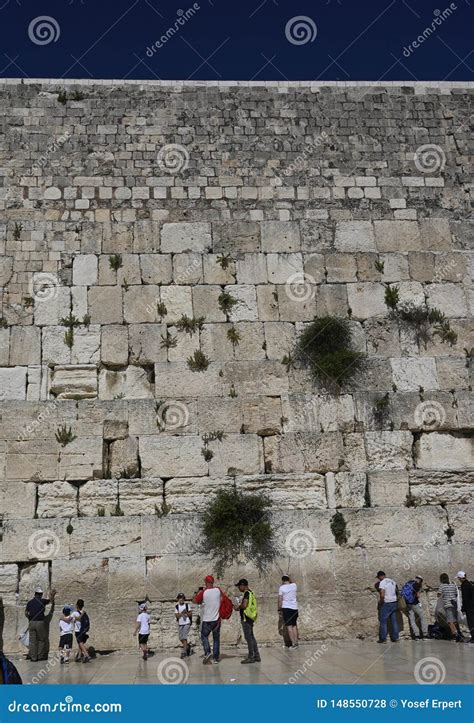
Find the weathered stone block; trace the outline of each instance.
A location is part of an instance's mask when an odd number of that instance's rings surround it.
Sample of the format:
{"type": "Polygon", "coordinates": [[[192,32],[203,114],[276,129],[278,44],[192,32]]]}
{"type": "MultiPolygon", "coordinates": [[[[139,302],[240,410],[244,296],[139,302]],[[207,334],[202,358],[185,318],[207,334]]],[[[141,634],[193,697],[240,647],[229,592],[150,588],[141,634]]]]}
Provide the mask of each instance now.
{"type": "Polygon", "coordinates": [[[73,257],[73,284],[79,286],[92,286],[96,284],[98,279],[98,260],[96,255],[90,254],[73,257]]]}
{"type": "Polygon", "coordinates": [[[236,481],[237,489],[244,492],[253,493],[262,493],[268,496],[272,502],[272,509],[300,510],[326,509],[327,506],[324,475],[314,474],[283,475],[273,474],[272,475],[239,477],[236,481]]]}
{"type": "Polygon", "coordinates": [[[336,473],[330,472],[325,475],[327,500],[329,508],[361,508],[367,506],[366,489],[367,481],[366,474],[359,472],[342,472],[336,473]]]}
{"type": "Polygon", "coordinates": [[[92,324],[112,324],[121,323],[123,318],[122,309],[122,289],[117,286],[96,286],[90,288],[88,292],[88,304],[89,312],[92,324]]]}
{"type": "Polygon", "coordinates": [[[320,434],[310,433],[286,434],[278,437],[274,436],[264,439],[265,468],[269,472],[279,473],[300,472],[317,472],[321,474],[338,469],[344,457],[343,443],[341,433],[332,433],[320,434]]]}
{"type": "Polygon", "coordinates": [[[414,221],[393,220],[381,221],[374,221],[375,236],[377,250],[384,252],[405,252],[422,250],[422,242],[418,222],[414,221]]]}
{"type": "Polygon", "coordinates": [[[101,341],[100,350],[102,363],[111,366],[124,366],[128,364],[129,344],[129,330],[127,326],[119,325],[108,325],[101,327],[101,341]]]}
{"type": "Polygon", "coordinates": [[[382,431],[380,432],[366,432],[365,436],[366,444],[368,467],[372,469],[383,469],[387,470],[396,469],[407,469],[412,466],[413,462],[411,457],[412,451],[413,437],[411,433],[402,431],[382,431]]]}
{"type": "Polygon", "coordinates": [[[128,341],[130,350],[129,354],[130,364],[135,365],[149,365],[158,362],[165,362],[167,358],[166,348],[162,346],[162,337],[166,335],[166,324],[131,324],[128,329],[129,335],[128,341]]]}
{"type": "Polygon", "coordinates": [[[26,391],[27,369],[26,367],[17,366],[12,368],[0,368],[0,402],[7,400],[26,400],[26,391]]]}
{"type": "Polygon", "coordinates": [[[141,399],[153,397],[153,386],[149,381],[146,371],[140,367],[132,366],[128,366],[125,370],[117,371],[102,369],[99,374],[99,398],[102,400],[108,400],[124,398],[127,399],[141,399]]]}
{"type": "Polygon", "coordinates": [[[376,250],[373,227],[371,222],[367,221],[339,221],[336,226],[335,245],[336,249],[345,252],[368,251],[368,252],[376,250]]]}
{"type": "Polygon", "coordinates": [[[97,395],[97,368],[95,364],[83,364],[81,365],[66,365],[54,367],[51,380],[50,393],[60,399],[78,399],[95,398],[97,395]]]}
{"type": "Polygon", "coordinates": [[[110,516],[116,512],[118,501],[118,483],[116,480],[102,479],[88,481],[79,488],[78,502],[79,516],[84,517],[110,516]]]}
{"type": "Polygon", "coordinates": [[[202,253],[212,246],[211,229],[208,223],[197,222],[195,223],[164,223],[161,230],[161,251],[164,253],[177,253],[193,251],[202,253]]]}
{"type": "Polygon", "coordinates": [[[246,253],[237,259],[236,265],[237,273],[237,282],[240,284],[264,284],[268,282],[268,275],[265,255],[256,253],[246,253]]]}
{"type": "Polygon", "coordinates": [[[144,477],[184,477],[203,476],[208,474],[208,465],[201,454],[202,442],[201,437],[178,437],[156,436],[150,437],[144,436],[139,439],[139,451],[142,467],[142,473],[144,477]]]}
{"type": "Polygon", "coordinates": [[[110,444],[109,455],[109,470],[112,477],[118,479],[139,477],[138,450],[138,442],[136,438],[132,437],[126,437],[128,438],[115,440],[110,444]]]}
{"type": "Polygon", "coordinates": [[[273,252],[292,253],[300,250],[300,234],[299,225],[294,222],[266,221],[261,223],[261,243],[263,252],[273,252]]]}
{"type": "Polygon", "coordinates": [[[474,471],[472,469],[460,472],[452,471],[436,471],[415,470],[410,473],[410,495],[415,504],[429,504],[433,505],[450,504],[465,504],[474,502],[474,471]]]}
{"type": "Polygon", "coordinates": [[[467,437],[457,436],[449,434],[435,433],[421,434],[420,439],[416,441],[415,447],[415,451],[417,466],[423,469],[456,470],[467,469],[473,467],[474,451],[474,439],[467,437]]]}
{"type": "Polygon", "coordinates": [[[408,472],[401,470],[391,470],[375,471],[370,470],[368,474],[370,505],[372,507],[386,507],[389,501],[391,506],[405,506],[409,492],[408,472]]]}
{"type": "Polygon", "coordinates": [[[158,320],[157,308],[157,304],[159,300],[159,287],[154,285],[147,285],[145,286],[138,286],[130,287],[124,294],[124,319],[128,324],[154,322],[158,320]]]}
{"type": "Polygon", "coordinates": [[[226,490],[231,491],[234,486],[234,480],[230,477],[195,477],[189,478],[183,477],[168,480],[165,485],[165,496],[166,504],[171,508],[170,513],[184,513],[191,514],[202,513],[208,505],[211,495],[220,490],[226,490]]]}
{"type": "Polygon", "coordinates": [[[353,318],[360,319],[367,319],[371,317],[382,316],[386,315],[387,309],[384,298],[385,294],[385,290],[383,284],[369,283],[355,284],[351,283],[347,284],[348,303],[352,311],[353,318]]]}
{"type": "Polygon", "coordinates": [[[56,482],[38,485],[38,492],[37,515],[39,518],[76,517],[78,512],[78,489],[66,481],[56,481],[56,482]]]}
{"type": "Polygon", "coordinates": [[[193,316],[192,295],[191,286],[162,286],[160,292],[160,301],[165,304],[167,311],[165,319],[167,323],[174,323],[180,319],[184,314],[189,317],[193,316]]]}
{"type": "Polygon", "coordinates": [[[10,345],[9,366],[23,366],[39,364],[41,360],[40,329],[32,326],[13,326],[10,331],[10,345]]]}
{"type": "Polygon", "coordinates": [[[85,480],[95,478],[100,478],[103,474],[102,447],[102,440],[97,437],[82,437],[74,440],[61,448],[59,456],[59,462],[58,479],[65,480],[85,480]]]}
{"type": "Polygon", "coordinates": [[[163,499],[163,481],[158,478],[153,479],[125,480],[119,480],[119,493],[120,507],[125,515],[154,515],[162,509],[163,499]]]}
{"type": "Polygon", "coordinates": [[[268,278],[271,283],[280,284],[292,283],[297,275],[298,280],[303,278],[303,261],[301,253],[268,253],[267,258],[268,278]]]}
{"type": "Polygon", "coordinates": [[[203,257],[200,253],[183,253],[181,254],[173,254],[173,284],[185,285],[198,284],[203,282],[203,267],[202,263],[203,257]]]}
{"type": "Polygon", "coordinates": [[[426,390],[431,389],[437,389],[438,385],[435,360],[432,358],[419,359],[421,358],[392,358],[391,362],[393,377],[393,381],[399,391],[418,391],[421,387],[426,390]]]}
{"type": "Polygon", "coordinates": [[[172,281],[172,256],[163,254],[147,254],[140,254],[140,262],[141,278],[143,283],[153,285],[160,284],[170,284],[172,281]]]}
{"type": "Polygon", "coordinates": [[[193,312],[195,317],[205,317],[206,322],[226,322],[226,317],[219,306],[219,298],[222,293],[222,287],[215,285],[204,285],[202,286],[197,286],[192,289],[192,298],[193,312]]]}
{"type": "MultiPolygon", "coordinates": [[[[207,396],[221,396],[224,392],[224,381],[219,375],[220,368],[218,364],[211,363],[206,371],[194,372],[189,369],[186,363],[180,362],[173,363],[159,363],[155,365],[155,395],[157,399],[164,398],[181,398],[207,396]]],[[[231,384],[227,384],[225,394],[231,384]]]]}
{"type": "MultiPolygon", "coordinates": [[[[36,499],[36,484],[13,480],[11,481],[3,479],[0,482],[0,509],[4,519],[9,518],[17,519],[22,518],[33,518],[35,513],[36,499]]],[[[4,466],[4,460],[0,465],[4,466]]]]}
{"type": "Polygon", "coordinates": [[[263,448],[262,439],[256,435],[244,434],[229,434],[220,442],[216,441],[209,444],[209,449],[213,452],[213,456],[209,463],[209,474],[216,477],[223,476],[230,474],[257,474],[263,472],[263,448]]]}

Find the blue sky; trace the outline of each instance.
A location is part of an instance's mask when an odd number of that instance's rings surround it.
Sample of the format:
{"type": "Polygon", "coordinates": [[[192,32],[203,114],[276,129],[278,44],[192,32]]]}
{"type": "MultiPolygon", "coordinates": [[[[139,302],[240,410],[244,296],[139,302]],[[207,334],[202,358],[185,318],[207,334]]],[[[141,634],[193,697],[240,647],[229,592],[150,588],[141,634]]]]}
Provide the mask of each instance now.
{"type": "Polygon", "coordinates": [[[95,0],[0,0],[0,75],[4,77],[230,80],[474,80],[474,0],[432,0],[201,0],[95,0]]]}

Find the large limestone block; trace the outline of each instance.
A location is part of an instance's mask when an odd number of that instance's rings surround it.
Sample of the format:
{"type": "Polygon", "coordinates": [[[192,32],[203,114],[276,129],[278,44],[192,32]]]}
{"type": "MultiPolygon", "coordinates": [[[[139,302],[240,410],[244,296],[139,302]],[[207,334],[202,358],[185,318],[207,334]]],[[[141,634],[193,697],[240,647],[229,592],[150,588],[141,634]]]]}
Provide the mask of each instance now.
{"type": "Polygon", "coordinates": [[[155,401],[134,401],[128,402],[129,430],[131,435],[151,435],[159,433],[166,435],[180,435],[197,434],[198,430],[197,421],[197,401],[185,398],[178,400],[171,399],[155,401]]]}
{"type": "Polygon", "coordinates": [[[58,325],[61,319],[68,316],[70,310],[71,298],[71,293],[69,287],[56,286],[52,294],[43,299],[37,294],[35,298],[34,315],[34,321],[35,325],[40,326],[58,325]]]}
{"type": "Polygon", "coordinates": [[[216,478],[210,477],[176,478],[166,481],[165,488],[165,497],[166,505],[170,507],[170,513],[192,514],[201,513],[206,509],[212,494],[220,490],[226,490],[231,491],[234,487],[234,478],[224,476],[216,478]]]}
{"type": "Polygon", "coordinates": [[[205,323],[200,335],[201,349],[208,358],[213,361],[228,361],[234,359],[234,348],[227,335],[229,330],[232,326],[231,324],[221,323],[209,324],[205,323]]]}
{"type": "Polygon", "coordinates": [[[133,225],[133,250],[135,254],[143,251],[154,252],[159,249],[159,237],[160,223],[148,220],[149,219],[139,219],[133,225]]]}
{"type": "Polygon", "coordinates": [[[27,368],[20,366],[10,368],[0,368],[0,402],[7,400],[26,400],[26,390],[27,368]]]}
{"type": "MultiPolygon", "coordinates": [[[[246,253],[239,256],[236,263],[237,273],[237,282],[240,284],[264,284],[268,283],[268,276],[266,258],[264,254],[256,253],[246,253]]],[[[222,283],[230,283],[229,281],[222,283]]]]}
{"type": "Polygon", "coordinates": [[[352,317],[356,319],[367,319],[371,317],[384,316],[387,312],[387,308],[384,300],[385,290],[382,284],[366,282],[364,283],[351,283],[347,284],[348,303],[352,311],[352,317]]]}
{"type": "Polygon", "coordinates": [[[193,313],[195,317],[205,317],[206,322],[226,322],[226,317],[219,306],[219,298],[222,293],[222,288],[217,285],[199,285],[192,288],[193,313]]]}
{"type": "Polygon", "coordinates": [[[280,361],[284,355],[290,353],[294,347],[295,337],[295,328],[294,324],[282,322],[273,322],[269,321],[264,324],[265,333],[266,351],[267,358],[280,361]]]}
{"type": "Polygon", "coordinates": [[[474,468],[460,472],[415,470],[410,473],[410,495],[416,504],[465,504],[474,502],[474,468]]]}
{"type": "Polygon", "coordinates": [[[232,255],[239,253],[252,252],[258,252],[260,249],[260,223],[244,221],[237,221],[233,218],[232,221],[213,223],[213,251],[217,254],[223,254],[228,253],[232,255]]]}
{"type": "Polygon", "coordinates": [[[264,221],[261,225],[261,244],[263,252],[275,252],[290,253],[300,251],[300,235],[299,224],[295,222],[269,221],[264,221]]]}
{"type": "Polygon", "coordinates": [[[160,290],[160,301],[165,304],[167,311],[165,319],[167,323],[175,323],[184,315],[191,317],[193,316],[192,294],[192,290],[190,286],[182,286],[173,285],[169,286],[162,286],[160,290]]]}
{"type": "Polygon", "coordinates": [[[111,442],[109,450],[109,470],[112,477],[117,479],[122,478],[134,478],[139,476],[138,447],[138,440],[134,437],[128,437],[124,439],[119,439],[111,442]]]}
{"type": "Polygon", "coordinates": [[[61,447],[59,455],[59,464],[58,479],[65,480],[84,480],[101,477],[103,473],[102,448],[102,440],[97,437],[78,437],[64,447],[61,447]]]}
{"type": "Polygon", "coordinates": [[[103,231],[102,252],[107,254],[124,253],[131,252],[133,245],[133,238],[135,224],[119,223],[103,223],[103,231]]]}
{"type": "MultiPolygon", "coordinates": [[[[346,285],[342,284],[322,284],[318,289],[318,293],[314,295],[314,302],[316,306],[316,316],[333,316],[346,317],[349,309],[347,289],[346,285]]],[[[302,320],[312,320],[312,317],[307,316],[302,320]]]]}
{"type": "Polygon", "coordinates": [[[29,482],[24,482],[15,480],[11,481],[3,479],[0,483],[0,510],[4,519],[9,518],[15,519],[24,518],[33,518],[35,513],[36,499],[36,484],[29,482]]]}
{"type": "Polygon", "coordinates": [[[234,353],[237,360],[246,360],[250,361],[259,360],[263,360],[266,358],[264,332],[263,323],[240,322],[235,324],[235,328],[240,337],[239,343],[235,345],[234,353]]]}
{"type": "Polygon", "coordinates": [[[267,472],[281,473],[300,472],[317,472],[321,474],[330,471],[337,471],[344,457],[342,434],[335,432],[321,434],[313,433],[292,433],[264,438],[265,467],[267,472]]]}
{"type": "Polygon", "coordinates": [[[474,512],[474,504],[467,505],[448,505],[446,509],[449,525],[454,532],[453,538],[453,542],[469,546],[467,552],[472,560],[472,523],[474,512]]]}
{"type": "Polygon", "coordinates": [[[84,517],[73,521],[74,530],[70,536],[70,551],[71,559],[102,556],[103,557],[120,557],[125,550],[127,556],[138,558],[140,554],[141,544],[141,530],[140,517],[132,517],[123,516],[119,517],[84,517]]]}
{"type": "Polygon", "coordinates": [[[101,338],[100,353],[102,363],[111,366],[124,366],[128,364],[129,330],[128,326],[118,325],[101,326],[101,338]]]}
{"type": "Polygon", "coordinates": [[[381,471],[369,471],[368,475],[370,507],[403,506],[409,493],[408,472],[401,470],[385,470],[381,471]]]}
{"type": "Polygon", "coordinates": [[[153,479],[119,480],[119,493],[120,507],[125,515],[153,515],[162,509],[163,499],[163,481],[157,477],[153,479]]]}
{"type": "Polygon", "coordinates": [[[424,358],[408,358],[404,357],[391,359],[393,382],[399,391],[417,391],[421,388],[425,390],[438,389],[438,383],[436,369],[435,359],[430,357],[424,358]]]}
{"type": "Polygon", "coordinates": [[[432,539],[435,543],[440,544],[446,540],[445,532],[447,528],[446,513],[439,507],[426,507],[417,508],[393,507],[386,510],[366,508],[358,510],[342,510],[343,515],[347,523],[347,527],[350,532],[349,543],[350,547],[359,546],[369,547],[376,546],[401,547],[405,545],[418,545],[422,546],[432,539]]]}
{"type": "Polygon", "coordinates": [[[272,503],[272,509],[301,510],[326,509],[327,505],[324,476],[316,474],[306,474],[284,475],[274,474],[268,475],[239,477],[236,481],[237,489],[243,492],[252,493],[264,493],[269,497],[272,503]]]}
{"type": "Polygon", "coordinates": [[[157,304],[159,300],[159,287],[155,285],[147,285],[145,286],[133,286],[124,291],[124,319],[128,324],[143,323],[151,323],[158,321],[157,304]]]}
{"type": "Polygon", "coordinates": [[[268,285],[258,285],[256,287],[258,314],[259,321],[279,321],[279,311],[277,287],[268,285]]]}
{"type": "Polygon", "coordinates": [[[367,456],[368,469],[381,469],[385,470],[400,469],[408,469],[413,465],[412,452],[413,437],[410,432],[400,431],[388,431],[372,432],[368,431],[365,435],[367,456]]]}
{"type": "Polygon", "coordinates": [[[18,602],[23,605],[30,600],[33,596],[34,591],[37,587],[41,587],[45,592],[45,598],[48,593],[49,587],[48,562],[38,562],[20,567],[19,571],[18,596],[18,602]]]}
{"type": "Polygon", "coordinates": [[[220,365],[212,362],[204,372],[194,372],[189,369],[186,363],[180,362],[155,364],[155,395],[157,399],[168,399],[172,398],[179,399],[188,397],[213,396],[221,396],[223,393],[227,394],[231,383],[225,385],[225,393],[223,389],[225,380],[219,376],[220,365]]]}
{"type": "MultiPolygon", "coordinates": [[[[56,559],[52,561],[51,576],[52,586],[56,588],[60,597],[68,596],[73,603],[79,598],[85,599],[85,606],[90,616],[91,614],[90,604],[94,602],[107,602],[108,594],[109,566],[109,559],[98,556],[90,558],[69,560],[61,559],[56,559]]],[[[94,631],[94,643],[95,639],[96,618],[91,621],[94,631]]]]}
{"type": "Polygon", "coordinates": [[[276,286],[277,302],[280,320],[289,322],[306,321],[312,320],[316,314],[317,295],[316,288],[311,283],[305,282],[304,286],[300,284],[286,284],[276,286]],[[304,293],[300,296],[297,289],[303,289],[304,293]]]}
{"type": "Polygon", "coordinates": [[[335,474],[331,472],[326,474],[326,488],[329,508],[361,508],[365,506],[366,502],[366,486],[367,482],[366,475],[360,472],[340,472],[335,474]]]}
{"type": "Polygon", "coordinates": [[[225,437],[222,442],[216,441],[209,444],[209,449],[213,452],[214,456],[209,463],[209,474],[216,477],[231,474],[257,474],[263,472],[263,448],[262,439],[256,435],[244,434],[230,434],[225,437]]]}
{"type": "Polygon", "coordinates": [[[211,228],[209,223],[197,222],[195,223],[164,223],[161,230],[161,250],[163,253],[204,252],[212,246],[211,228]]]}
{"type": "Polygon", "coordinates": [[[229,293],[238,303],[234,306],[229,315],[229,320],[233,322],[242,321],[258,321],[258,316],[256,292],[256,287],[252,285],[240,285],[226,286],[225,291],[229,293]]]}
{"type": "Polygon", "coordinates": [[[11,279],[13,272],[14,259],[13,256],[3,256],[0,260],[0,286],[5,287],[11,279]]]}
{"type": "Polygon", "coordinates": [[[383,252],[403,252],[418,251],[422,249],[422,242],[418,222],[414,221],[392,220],[375,220],[374,224],[376,244],[377,250],[383,252]]]}
{"type": "Polygon", "coordinates": [[[51,380],[50,393],[60,399],[85,399],[97,397],[97,368],[95,364],[79,364],[77,365],[61,365],[55,366],[53,372],[51,380]]]}
{"type": "Polygon", "coordinates": [[[172,259],[171,255],[159,254],[140,254],[140,265],[142,282],[145,284],[169,284],[172,280],[172,259]]]}
{"type": "Polygon", "coordinates": [[[32,326],[13,326],[10,331],[10,350],[9,365],[12,366],[32,365],[39,364],[41,360],[40,329],[32,326]]]}
{"type": "Polygon", "coordinates": [[[237,393],[244,396],[259,395],[278,396],[288,393],[289,387],[288,375],[284,366],[279,361],[267,360],[265,361],[238,361],[227,363],[222,367],[223,375],[221,379],[225,394],[227,394],[230,385],[234,384],[237,393]]]}
{"type": "Polygon", "coordinates": [[[271,514],[273,528],[277,531],[276,542],[281,557],[286,559],[284,569],[291,569],[297,565],[303,556],[307,556],[308,561],[315,561],[313,554],[320,550],[328,550],[333,549],[337,546],[330,528],[330,521],[335,511],[314,509],[306,510],[289,510],[273,510],[271,514]]]}
{"type": "MultiPolygon", "coordinates": [[[[203,267],[203,279],[205,284],[213,284],[224,285],[233,283],[236,279],[236,264],[235,260],[229,257],[226,268],[222,268],[222,264],[219,260],[222,256],[219,254],[212,254],[208,253],[202,257],[203,267]]],[[[240,280],[241,284],[247,282],[240,280]]]]}
{"type": "Polygon", "coordinates": [[[416,463],[419,468],[437,470],[460,470],[472,468],[474,460],[474,438],[458,436],[444,433],[432,433],[428,434],[422,434],[415,444],[415,453],[416,463]]]}
{"type": "Polygon", "coordinates": [[[70,538],[66,530],[67,524],[64,519],[55,519],[13,520],[9,519],[4,521],[2,541],[0,549],[3,562],[30,561],[37,560],[41,562],[54,559],[68,557],[70,538]]]}
{"type": "Polygon", "coordinates": [[[40,518],[70,517],[76,517],[78,512],[78,492],[76,487],[66,481],[56,481],[56,482],[38,485],[38,490],[37,515],[40,518]]]}
{"type": "Polygon", "coordinates": [[[203,256],[199,253],[185,253],[181,254],[173,254],[173,283],[181,285],[191,285],[203,283],[203,263],[202,265],[203,256]]]}
{"type": "Polygon", "coordinates": [[[147,365],[157,362],[166,362],[167,358],[166,348],[162,348],[162,337],[166,335],[166,324],[130,324],[129,330],[130,364],[147,365]]]}
{"type": "Polygon", "coordinates": [[[334,253],[327,256],[326,259],[327,281],[340,283],[347,282],[357,282],[357,265],[356,260],[353,254],[334,253]]]}
{"type": "Polygon", "coordinates": [[[100,343],[101,337],[99,325],[91,326],[87,328],[80,328],[75,330],[73,346],[71,352],[71,360],[72,364],[98,364],[100,361],[100,343]]]}
{"type": "Polygon", "coordinates": [[[424,250],[433,251],[443,251],[452,249],[453,243],[449,220],[445,218],[436,218],[432,216],[424,219],[420,223],[422,241],[424,250]]]}
{"type": "Polygon", "coordinates": [[[146,594],[145,590],[146,574],[146,558],[127,557],[126,552],[119,557],[113,557],[109,559],[108,594],[109,600],[117,600],[126,604],[131,600],[135,601],[144,599],[146,594]]]}
{"type": "Polygon", "coordinates": [[[208,465],[201,454],[202,442],[201,437],[186,437],[144,436],[139,439],[139,451],[142,468],[142,476],[147,477],[184,477],[203,476],[208,474],[208,465]]]}
{"type": "Polygon", "coordinates": [[[92,254],[87,254],[74,257],[73,262],[73,284],[76,286],[92,286],[96,284],[98,279],[98,260],[96,255],[92,254]]]}
{"type": "Polygon", "coordinates": [[[428,297],[428,305],[432,308],[439,309],[447,318],[464,317],[468,316],[468,311],[466,297],[462,284],[446,283],[443,284],[432,284],[427,287],[428,297]]]}
{"type": "Polygon", "coordinates": [[[92,324],[109,324],[122,323],[123,318],[122,309],[122,289],[118,286],[94,286],[89,289],[88,294],[88,304],[89,312],[92,324]]]}
{"type": "Polygon", "coordinates": [[[373,227],[371,221],[341,221],[336,224],[335,246],[337,250],[347,252],[363,251],[368,252],[376,250],[373,227]]]}
{"type": "Polygon", "coordinates": [[[98,479],[91,480],[80,486],[78,504],[80,517],[97,517],[103,508],[105,516],[109,516],[116,512],[118,501],[118,481],[109,479],[98,479]]]}
{"type": "Polygon", "coordinates": [[[8,366],[9,360],[9,354],[10,332],[10,328],[0,328],[0,366],[8,366]]]}
{"type": "Polygon", "coordinates": [[[268,278],[269,282],[277,284],[293,283],[293,276],[298,275],[302,280],[303,274],[303,261],[301,253],[268,253],[267,258],[268,278]]]}
{"type": "Polygon", "coordinates": [[[252,396],[254,395],[242,399],[243,421],[243,428],[246,433],[255,433],[263,437],[282,432],[282,405],[279,397],[252,396]]]}
{"type": "Polygon", "coordinates": [[[163,557],[179,554],[185,557],[192,555],[199,551],[201,534],[201,517],[194,513],[189,515],[185,514],[171,514],[161,517],[156,515],[137,518],[141,520],[142,553],[148,557],[158,555],[163,557]]]}
{"type": "Polygon", "coordinates": [[[198,426],[201,433],[211,432],[217,430],[221,430],[226,433],[239,433],[243,423],[243,415],[242,402],[240,398],[220,397],[201,397],[198,401],[198,426]]]}
{"type": "Polygon", "coordinates": [[[132,365],[123,370],[117,371],[114,370],[102,369],[99,374],[99,397],[101,400],[126,399],[144,399],[153,397],[153,385],[149,382],[146,370],[132,365]]]}
{"type": "Polygon", "coordinates": [[[319,413],[319,420],[322,432],[328,432],[340,430],[346,432],[354,431],[355,415],[353,397],[347,394],[336,397],[325,396],[313,398],[319,413]]]}
{"type": "Polygon", "coordinates": [[[10,564],[0,564],[0,598],[4,605],[11,604],[15,604],[16,598],[18,579],[18,568],[16,564],[10,564]]]}
{"type": "Polygon", "coordinates": [[[42,329],[42,362],[51,366],[58,365],[66,365],[71,363],[71,351],[65,342],[65,327],[59,326],[47,326],[42,329]]]}
{"type": "Polygon", "coordinates": [[[34,439],[29,441],[14,442],[8,444],[6,459],[6,479],[13,481],[15,480],[32,481],[53,481],[58,479],[58,456],[56,440],[48,440],[34,439]]]}

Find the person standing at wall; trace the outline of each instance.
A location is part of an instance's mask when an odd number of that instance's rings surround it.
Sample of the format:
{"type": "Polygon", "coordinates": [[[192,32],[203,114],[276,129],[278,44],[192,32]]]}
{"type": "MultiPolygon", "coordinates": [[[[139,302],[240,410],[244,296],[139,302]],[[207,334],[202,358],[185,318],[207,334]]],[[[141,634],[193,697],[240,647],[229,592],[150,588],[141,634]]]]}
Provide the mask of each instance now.
{"type": "Polygon", "coordinates": [[[26,604],[25,614],[29,622],[29,658],[33,661],[47,660],[48,656],[49,643],[48,636],[48,631],[45,619],[45,609],[48,604],[54,602],[56,590],[52,589],[48,598],[44,598],[42,589],[39,586],[34,593],[34,597],[26,604]]]}
{"type": "Polygon", "coordinates": [[[451,582],[447,573],[442,573],[440,576],[440,585],[438,593],[442,600],[444,608],[445,619],[450,629],[452,639],[462,643],[463,639],[459,629],[457,611],[457,602],[458,590],[456,584],[451,582]]]}
{"type": "Polygon", "coordinates": [[[193,599],[193,603],[201,604],[201,639],[204,651],[203,664],[207,663],[213,657],[212,663],[218,664],[220,656],[220,634],[221,622],[220,618],[221,592],[219,588],[214,586],[214,577],[209,575],[204,578],[205,588],[195,593],[193,599]],[[213,649],[212,654],[209,642],[209,637],[212,631],[213,638],[213,649]]]}
{"type": "Polygon", "coordinates": [[[143,660],[147,660],[149,652],[148,646],[148,642],[150,631],[150,616],[148,612],[148,608],[146,603],[144,603],[139,605],[139,613],[136,620],[136,625],[134,635],[138,635],[139,648],[142,653],[143,660]]]}
{"type": "Polygon", "coordinates": [[[470,638],[469,643],[474,643],[474,584],[468,580],[465,571],[459,571],[456,578],[460,580],[460,588],[462,600],[461,605],[461,610],[466,616],[467,624],[470,634],[470,638]]]}
{"type": "Polygon", "coordinates": [[[399,636],[397,616],[398,608],[397,586],[395,581],[387,577],[383,571],[378,571],[376,576],[379,581],[378,589],[381,605],[380,610],[379,643],[385,643],[387,636],[387,625],[390,620],[392,628],[391,642],[398,642],[399,636]]]}
{"type": "Polygon", "coordinates": [[[255,595],[249,587],[248,580],[243,578],[236,583],[236,586],[243,595],[241,599],[234,604],[234,609],[240,611],[240,616],[243,633],[248,646],[248,653],[247,658],[242,659],[241,664],[247,664],[261,662],[258,645],[254,635],[254,624],[257,618],[257,603],[255,595]]]}
{"type": "Polygon", "coordinates": [[[286,626],[291,643],[290,649],[294,649],[298,647],[298,631],[297,626],[298,614],[297,587],[296,583],[292,582],[289,576],[285,575],[281,577],[282,583],[279,588],[278,601],[278,610],[282,612],[284,625],[286,626]]]}
{"type": "Polygon", "coordinates": [[[414,640],[422,640],[428,638],[428,626],[426,621],[421,603],[419,599],[419,595],[422,589],[423,578],[417,575],[415,578],[408,581],[402,586],[401,594],[405,601],[407,609],[407,613],[409,620],[410,629],[414,640]],[[417,624],[417,617],[419,621],[420,629],[417,624]]]}

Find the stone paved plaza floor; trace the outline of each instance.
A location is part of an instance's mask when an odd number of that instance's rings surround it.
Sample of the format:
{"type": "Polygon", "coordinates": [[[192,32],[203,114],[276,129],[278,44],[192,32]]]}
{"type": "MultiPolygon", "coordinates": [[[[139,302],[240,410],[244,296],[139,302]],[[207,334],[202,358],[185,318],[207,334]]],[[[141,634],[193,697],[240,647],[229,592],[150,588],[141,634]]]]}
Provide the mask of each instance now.
{"type": "Polygon", "coordinates": [[[382,645],[372,642],[352,640],[338,641],[327,640],[318,642],[301,644],[297,650],[292,651],[279,647],[261,648],[261,664],[241,665],[240,661],[245,655],[245,649],[223,649],[221,663],[203,665],[199,648],[184,666],[177,651],[158,652],[145,662],[139,658],[138,653],[126,652],[100,656],[87,665],[71,662],[67,665],[60,665],[55,655],[47,662],[33,663],[17,656],[11,656],[26,683],[59,684],[159,684],[165,681],[192,684],[222,684],[227,685],[252,684],[341,684],[416,683],[415,666],[420,662],[418,675],[422,678],[447,683],[470,684],[474,683],[474,645],[431,640],[423,642],[401,641],[396,644],[389,643],[382,645]],[[425,658],[435,659],[428,662],[425,658]]]}

